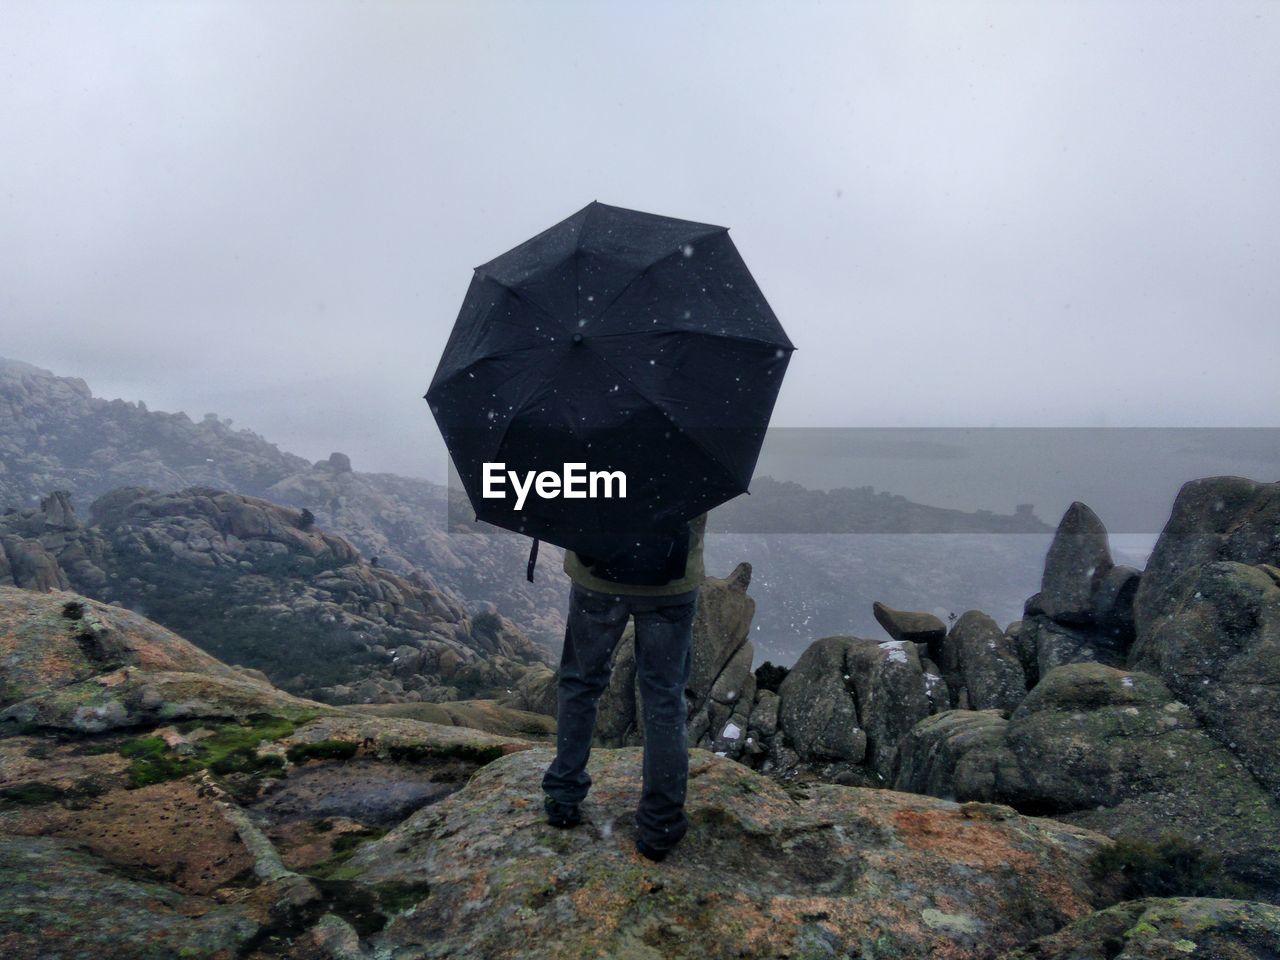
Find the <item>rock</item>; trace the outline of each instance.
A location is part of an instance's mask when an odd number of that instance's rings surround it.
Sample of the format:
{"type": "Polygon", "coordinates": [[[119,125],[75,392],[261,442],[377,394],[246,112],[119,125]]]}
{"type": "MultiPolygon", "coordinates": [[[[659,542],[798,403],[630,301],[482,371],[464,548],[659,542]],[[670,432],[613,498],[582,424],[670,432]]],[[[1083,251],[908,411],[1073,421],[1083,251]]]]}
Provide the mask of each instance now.
{"type": "Polygon", "coordinates": [[[34,540],[21,540],[15,537],[2,537],[0,541],[0,551],[5,552],[8,575],[16,586],[35,591],[66,590],[70,584],[58,564],[56,558],[42,544],[34,540]]]}
{"type": "Polygon", "coordinates": [[[1261,483],[1238,477],[1215,477],[1190,481],[1182,486],[1175,500],[1172,511],[1148,561],[1134,601],[1137,655],[1148,642],[1155,624],[1170,614],[1194,590],[1185,578],[1195,567],[1218,561],[1232,561],[1249,565],[1280,564],[1280,483],[1261,483]]]}
{"type": "Polygon", "coordinates": [[[1280,620],[1277,616],[1275,567],[1280,563],[1280,483],[1261,483],[1237,477],[1215,477],[1184,483],[1149,560],[1134,600],[1136,640],[1128,655],[1134,667],[1158,672],[1176,693],[1190,705],[1212,736],[1243,759],[1274,796],[1280,799],[1280,764],[1275,749],[1280,723],[1280,620]]]}
{"type": "Polygon", "coordinates": [[[780,706],[779,718],[788,739],[802,759],[861,762],[866,755],[867,735],[858,724],[857,706],[854,700],[852,676],[846,664],[846,655],[851,645],[875,642],[837,636],[817,640],[806,649],[779,687],[780,706]]]}
{"type": "Polygon", "coordinates": [[[754,732],[762,739],[771,737],[776,733],[778,726],[780,699],[777,693],[769,690],[757,689],[755,696],[755,703],[750,713],[749,730],[754,732]]]}
{"type": "Polygon", "coordinates": [[[933,614],[895,610],[876,600],[873,604],[873,613],[876,619],[885,629],[893,640],[906,641],[924,644],[928,647],[930,657],[936,659],[940,657],[941,645],[947,631],[943,622],[933,614]]]}
{"type": "Polygon", "coordinates": [[[970,710],[997,709],[1008,715],[1026,696],[1028,686],[1016,645],[989,616],[977,610],[971,610],[962,615],[953,625],[944,642],[942,664],[951,666],[950,672],[943,673],[955,698],[964,690],[970,710]]]}
{"type": "Polygon", "coordinates": [[[336,473],[352,473],[352,467],[350,459],[346,454],[338,452],[332,452],[326,461],[320,461],[331,470],[336,473]]]}
{"type": "Polygon", "coordinates": [[[846,648],[846,669],[850,675],[856,700],[858,722],[867,739],[867,763],[881,783],[892,782],[898,756],[898,744],[917,722],[929,714],[932,708],[923,666],[919,658],[916,645],[906,641],[864,641],[846,648]]]}
{"type": "Polygon", "coordinates": [[[1201,957],[1211,960],[1264,960],[1275,956],[1276,945],[1280,943],[1280,909],[1273,905],[1247,901],[1203,898],[1155,898],[1125,902],[1078,919],[1061,930],[1002,956],[1001,960],[1168,960],[1178,957],[1201,957]]]}
{"type": "Polygon", "coordinates": [[[1257,778],[1280,801],[1280,641],[1280,585],[1264,568],[1226,560],[1193,567],[1180,578],[1182,599],[1157,618],[1144,623],[1145,641],[1134,651],[1133,666],[1157,673],[1193,711],[1205,728],[1216,740],[1242,759],[1257,778]]]}
{"type": "Polygon", "coordinates": [[[92,956],[221,958],[235,956],[261,928],[250,910],[239,904],[222,905],[212,899],[182,894],[166,885],[132,879],[103,860],[77,849],[75,844],[48,837],[24,837],[0,834],[0,873],[6,880],[0,887],[0,942],[13,960],[92,956]]]}
{"type": "Polygon", "coordinates": [[[256,669],[242,666],[234,663],[231,668],[249,678],[257,681],[263,684],[270,684],[270,680],[265,673],[256,669]]]}
{"type": "Polygon", "coordinates": [[[546,666],[535,666],[526,671],[517,681],[512,693],[502,702],[513,708],[554,717],[558,709],[557,672],[546,666]]]}
{"type": "Polygon", "coordinates": [[[1257,783],[1242,764],[1204,732],[1189,709],[1155,676],[1083,662],[1056,668],[1035,687],[1004,725],[989,714],[944,713],[917,724],[902,746],[902,765],[897,784],[944,796],[1009,804],[1026,813],[1047,815],[1115,836],[1132,836],[1152,840],[1170,832],[1182,833],[1223,858],[1227,872],[1261,896],[1280,896],[1280,807],[1257,783]]]}
{"type": "Polygon", "coordinates": [[[1107,532],[1094,512],[1082,503],[1074,502],[1063,517],[1046,558],[1041,591],[1027,600],[1014,647],[1030,685],[1059,665],[1081,662],[1097,662],[1121,667],[1134,637],[1133,605],[1142,575],[1131,568],[1114,566],[1109,550],[1107,532]]]}
{"type": "Polygon", "coordinates": [[[965,710],[948,710],[920,721],[901,742],[899,768],[893,784],[895,789],[945,798],[971,800],[1000,797],[999,784],[1020,781],[1016,760],[1004,743],[1007,721],[998,710],[973,711],[965,710]]]}
{"type": "Polygon", "coordinates": [[[26,817],[5,824],[6,833],[51,836],[73,843],[123,870],[164,878],[186,894],[211,895],[253,866],[253,857],[211,797],[190,780],[153,784],[139,789],[116,789],[68,808],[54,802],[34,809],[26,817]]]}
{"type": "Polygon", "coordinates": [[[872,774],[883,782],[892,779],[899,741],[918,720],[928,715],[933,708],[927,678],[915,644],[904,641],[877,641],[853,637],[831,637],[816,641],[804,652],[779,687],[779,724],[790,744],[803,760],[860,763],[865,759],[872,774]]]}
{"type": "Polygon", "coordinates": [[[1092,595],[1097,584],[1105,578],[1113,566],[1109,548],[1107,531],[1098,517],[1087,505],[1077,501],[1071,504],[1059,524],[1047,555],[1040,593],[1040,606],[1046,615],[1062,623],[1089,623],[1092,611],[1092,595]]]}
{"type": "Polygon", "coordinates": [[[537,783],[553,752],[539,748],[502,758],[479,770],[464,788],[361,847],[347,864],[356,885],[415,884],[430,892],[370,940],[378,955],[423,956],[441,942],[459,956],[704,958],[859,955],[874,948],[877,955],[979,957],[1024,943],[1088,912],[1096,897],[1086,862],[1105,840],[1092,833],[994,808],[978,809],[894,792],[815,784],[799,797],[743,766],[700,750],[692,751],[687,809],[692,827],[673,854],[658,866],[638,856],[631,819],[643,759],[640,748],[594,751],[588,765],[594,786],[584,805],[585,825],[573,831],[557,831],[544,822],[537,783]]]}
{"type": "Polygon", "coordinates": [[[217,661],[181,638],[135,613],[68,592],[41,593],[0,586],[0,660],[6,667],[0,690],[0,721],[89,733],[189,717],[239,717],[262,711],[296,716],[320,705],[290,696],[217,661]]]}
{"type": "Polygon", "coordinates": [[[410,701],[406,703],[354,705],[349,708],[351,712],[376,716],[405,718],[487,732],[504,736],[543,740],[553,739],[555,734],[555,720],[553,716],[511,708],[496,700],[465,700],[436,703],[410,701]]]}
{"type": "Polygon", "coordinates": [[[1142,574],[1134,568],[1122,565],[1112,567],[1095,586],[1090,598],[1090,619],[1099,629],[1110,632],[1116,636],[1116,645],[1128,649],[1134,638],[1134,602],[1142,574]]]}
{"type": "Polygon", "coordinates": [[[734,669],[725,680],[729,689],[740,690],[751,665],[750,660],[733,662],[747,640],[756,605],[747,592],[751,577],[751,564],[740,563],[727,578],[706,577],[700,589],[697,613],[695,619],[689,687],[694,694],[694,712],[702,707],[714,687],[732,663],[734,669]]]}
{"type": "Polygon", "coordinates": [[[1125,652],[1116,645],[1114,636],[1088,628],[1063,624],[1042,615],[1028,614],[1021,623],[1019,645],[1023,649],[1034,651],[1034,671],[1032,681],[1044,676],[1056,667],[1071,663],[1094,662],[1117,667],[1124,666],[1125,652]]]}
{"type": "Polygon", "coordinates": [[[41,501],[40,507],[45,516],[45,525],[48,530],[73,530],[79,526],[75,511],[67,491],[63,490],[57,490],[41,501]]]}

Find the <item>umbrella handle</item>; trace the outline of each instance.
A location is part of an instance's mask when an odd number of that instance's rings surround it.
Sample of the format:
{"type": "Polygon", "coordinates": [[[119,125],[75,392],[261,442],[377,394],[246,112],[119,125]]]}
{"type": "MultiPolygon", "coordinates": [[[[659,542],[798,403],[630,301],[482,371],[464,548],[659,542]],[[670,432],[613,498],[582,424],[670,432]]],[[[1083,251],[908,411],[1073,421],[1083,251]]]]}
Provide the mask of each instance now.
{"type": "Polygon", "coordinates": [[[539,539],[533,538],[532,542],[527,565],[527,579],[530,583],[534,581],[534,572],[538,555],[539,543],[539,539]]]}

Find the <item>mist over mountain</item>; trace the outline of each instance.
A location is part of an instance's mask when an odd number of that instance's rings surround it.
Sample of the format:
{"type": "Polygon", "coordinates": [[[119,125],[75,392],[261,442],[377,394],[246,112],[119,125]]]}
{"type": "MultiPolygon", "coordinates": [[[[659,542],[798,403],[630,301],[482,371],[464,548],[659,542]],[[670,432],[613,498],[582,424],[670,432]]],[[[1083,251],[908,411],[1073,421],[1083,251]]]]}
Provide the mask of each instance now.
{"type": "MultiPolygon", "coordinates": [[[[529,540],[479,525],[474,533],[447,529],[448,488],[424,479],[358,471],[342,452],[314,462],[282,450],[260,434],[208,413],[197,421],[183,412],[150,411],[144,403],[96,397],[87,383],[11,359],[0,362],[0,507],[34,507],[53,490],[64,490],[82,517],[96,498],[125,485],[172,493],[194,485],[233,492],[312,512],[318,526],[352,543],[363,557],[394,573],[418,571],[456,603],[479,613],[491,608],[519,624],[529,637],[554,654],[560,649],[568,581],[560,568],[560,550],[546,544],[533,584],[524,579],[529,540]]],[[[841,632],[881,632],[871,613],[871,602],[923,604],[943,616],[979,605],[1006,621],[1016,619],[1052,530],[1026,505],[1009,514],[933,507],[866,486],[820,491],[758,475],[752,493],[712,511],[706,548],[709,573],[726,574],[743,558],[756,563],[758,611],[752,633],[764,657],[787,665],[818,635],[841,632]]]]}

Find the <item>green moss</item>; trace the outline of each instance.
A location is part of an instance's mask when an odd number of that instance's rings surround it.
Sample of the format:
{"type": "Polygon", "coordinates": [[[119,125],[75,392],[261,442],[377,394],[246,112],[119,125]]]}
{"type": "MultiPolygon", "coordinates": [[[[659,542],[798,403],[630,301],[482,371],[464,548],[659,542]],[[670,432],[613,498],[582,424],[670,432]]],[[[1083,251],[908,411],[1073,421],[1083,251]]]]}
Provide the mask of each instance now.
{"type": "Polygon", "coordinates": [[[193,757],[175,757],[170,755],[165,741],[159,737],[147,737],[123,743],[118,750],[120,755],[133,760],[128,769],[129,784],[133,789],[181,778],[199,770],[203,765],[193,757]]]}
{"type": "Polygon", "coordinates": [[[302,763],[314,759],[349,759],[357,753],[359,745],[352,741],[347,741],[330,739],[311,743],[299,743],[290,746],[287,751],[289,761],[295,763],[302,763]]]}
{"type": "Polygon", "coordinates": [[[253,747],[239,747],[207,765],[212,772],[222,775],[233,773],[242,773],[253,774],[281,770],[284,765],[284,759],[276,755],[259,755],[253,747]]]}
{"type": "Polygon", "coordinates": [[[182,757],[172,755],[163,739],[155,736],[128,741],[118,748],[119,754],[132,760],[128,772],[130,786],[136,788],[180,778],[205,768],[220,775],[234,773],[267,774],[280,769],[284,762],[277,756],[258,756],[256,748],[262,742],[279,740],[295,731],[299,721],[267,715],[256,715],[245,722],[214,726],[210,735],[192,743],[193,755],[182,757]]]}

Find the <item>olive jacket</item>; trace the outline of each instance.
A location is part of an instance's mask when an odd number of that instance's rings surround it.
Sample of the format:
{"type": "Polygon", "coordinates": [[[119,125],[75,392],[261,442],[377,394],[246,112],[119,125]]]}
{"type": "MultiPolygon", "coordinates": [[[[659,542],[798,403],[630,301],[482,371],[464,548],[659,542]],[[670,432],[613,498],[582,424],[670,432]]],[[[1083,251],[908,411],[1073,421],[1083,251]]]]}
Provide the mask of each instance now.
{"type": "Polygon", "coordinates": [[[690,521],[690,536],[689,551],[684,573],[681,578],[659,585],[625,584],[593,576],[591,567],[585,564],[573,550],[566,550],[564,554],[563,569],[575,583],[587,589],[603,593],[642,596],[662,596],[686,593],[700,586],[704,578],[703,548],[707,515],[704,513],[690,521]]]}

